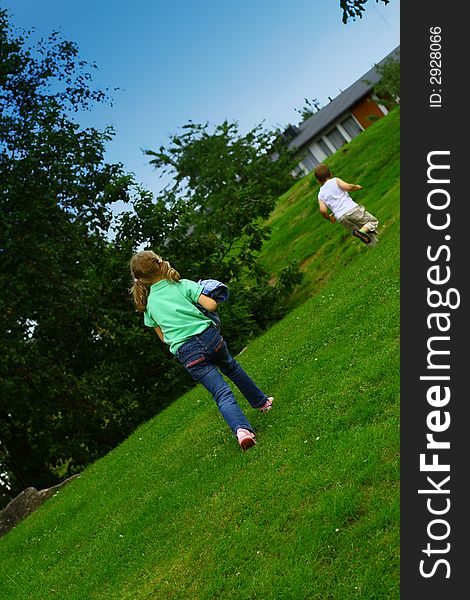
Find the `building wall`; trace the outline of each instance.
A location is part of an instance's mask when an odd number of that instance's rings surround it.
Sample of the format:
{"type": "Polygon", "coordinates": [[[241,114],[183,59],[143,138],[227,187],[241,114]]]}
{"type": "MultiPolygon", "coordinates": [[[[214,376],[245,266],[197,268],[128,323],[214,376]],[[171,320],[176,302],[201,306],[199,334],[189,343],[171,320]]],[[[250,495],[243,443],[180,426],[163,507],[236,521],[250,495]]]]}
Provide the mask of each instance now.
{"type": "Polygon", "coordinates": [[[349,112],[345,112],[333,125],[331,123],[328,127],[313,138],[305,145],[299,153],[300,162],[299,167],[304,174],[307,174],[313,170],[317,164],[325,161],[327,157],[334,153],[344,144],[350,141],[360,133],[363,129],[356,119],[349,112]],[[332,138],[333,132],[341,137],[332,138]],[[345,125],[347,121],[354,121],[348,126],[345,125]],[[353,129],[350,125],[354,125],[353,129]]]}
{"type": "Polygon", "coordinates": [[[350,109],[350,111],[365,130],[369,126],[374,122],[368,118],[371,116],[379,118],[384,116],[384,112],[374,101],[369,95],[358,102],[355,106],[350,109]]]}

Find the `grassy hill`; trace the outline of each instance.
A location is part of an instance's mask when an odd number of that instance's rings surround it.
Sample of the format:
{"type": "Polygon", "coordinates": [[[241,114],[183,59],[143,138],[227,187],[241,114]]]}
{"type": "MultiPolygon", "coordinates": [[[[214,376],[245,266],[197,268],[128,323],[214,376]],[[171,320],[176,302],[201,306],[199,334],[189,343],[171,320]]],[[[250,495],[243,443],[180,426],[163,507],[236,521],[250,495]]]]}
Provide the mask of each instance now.
{"type": "Polygon", "coordinates": [[[262,252],[274,275],[287,258],[302,260],[306,278],[295,299],[297,307],[264,335],[253,341],[239,359],[246,369],[275,400],[275,408],[265,415],[252,411],[236,392],[256,431],[259,445],[243,454],[206,391],[199,385],[143,426],[115,450],[89,468],[0,541],[1,600],[46,599],[168,600],[257,599],[262,600],[399,599],[399,309],[398,148],[399,112],[395,112],[375,124],[330,160],[331,167],[344,179],[363,184],[364,204],[384,225],[379,245],[372,250],[321,218],[313,201],[309,175],[284,195],[271,218],[273,237],[262,252]]]}
{"type": "MultiPolygon", "coordinates": [[[[271,228],[271,238],[264,245],[261,255],[262,263],[274,275],[278,274],[287,261],[297,261],[305,274],[304,283],[297,291],[292,300],[294,304],[300,303],[304,298],[317,292],[331,276],[336,276],[338,270],[362,253],[364,249],[363,243],[353,237],[339,224],[333,225],[322,218],[319,212],[317,199],[319,186],[311,173],[300,181],[281,197],[268,222],[271,228]]],[[[399,146],[400,142],[400,112],[398,107],[384,119],[380,120],[327,160],[332,173],[349,182],[362,184],[363,190],[351,194],[355,201],[363,205],[380,220],[380,231],[384,232],[397,222],[399,216],[400,162],[399,146]]]]}

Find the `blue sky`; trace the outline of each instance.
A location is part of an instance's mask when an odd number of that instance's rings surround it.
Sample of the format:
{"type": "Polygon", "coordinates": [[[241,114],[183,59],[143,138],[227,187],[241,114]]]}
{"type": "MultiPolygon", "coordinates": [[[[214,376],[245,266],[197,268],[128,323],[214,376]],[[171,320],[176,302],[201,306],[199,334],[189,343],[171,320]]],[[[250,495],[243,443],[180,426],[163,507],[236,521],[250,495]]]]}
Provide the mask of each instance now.
{"type": "Polygon", "coordinates": [[[81,58],[97,64],[94,80],[98,86],[122,89],[113,93],[114,107],[98,106],[91,113],[80,117],[81,124],[102,128],[108,124],[115,126],[116,136],[108,147],[107,160],[123,163],[147,189],[157,192],[163,185],[141,150],[156,149],[189,120],[219,124],[225,119],[238,122],[243,133],[261,122],[268,128],[300,121],[295,109],[304,106],[304,98],[316,98],[324,105],[360,77],[400,43],[400,0],[391,0],[387,6],[368,0],[363,18],[344,26],[338,0],[237,0],[236,4],[217,0],[181,0],[177,2],[158,0],[82,0],[78,2],[59,0],[0,0],[0,6],[9,10],[14,24],[20,27],[36,29],[36,36],[43,36],[59,29],[64,37],[78,43],[81,58]]]}

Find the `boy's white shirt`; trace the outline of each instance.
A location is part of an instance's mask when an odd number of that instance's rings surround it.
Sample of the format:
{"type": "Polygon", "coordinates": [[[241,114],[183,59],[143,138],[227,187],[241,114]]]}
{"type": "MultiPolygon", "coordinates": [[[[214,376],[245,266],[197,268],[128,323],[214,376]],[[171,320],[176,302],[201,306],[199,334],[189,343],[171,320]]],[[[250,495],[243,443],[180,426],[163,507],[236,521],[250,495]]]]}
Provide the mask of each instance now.
{"type": "Polygon", "coordinates": [[[318,199],[322,201],[333,213],[337,220],[338,219],[350,210],[356,207],[357,203],[352,200],[348,193],[340,188],[336,181],[336,177],[329,179],[319,188],[318,199]]]}

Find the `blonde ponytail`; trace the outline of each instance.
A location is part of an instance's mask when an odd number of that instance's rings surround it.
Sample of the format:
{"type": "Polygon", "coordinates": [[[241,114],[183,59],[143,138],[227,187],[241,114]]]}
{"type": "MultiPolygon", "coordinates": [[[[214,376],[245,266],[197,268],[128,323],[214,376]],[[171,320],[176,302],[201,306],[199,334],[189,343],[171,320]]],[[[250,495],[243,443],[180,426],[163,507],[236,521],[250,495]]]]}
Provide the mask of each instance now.
{"type": "Polygon", "coordinates": [[[149,290],[148,289],[152,284],[162,279],[166,279],[175,283],[180,280],[180,274],[172,267],[168,261],[164,261],[160,256],[151,251],[143,251],[134,255],[130,262],[130,268],[133,279],[133,283],[129,291],[133,296],[135,307],[140,312],[144,312],[146,308],[149,290]]]}
{"type": "Polygon", "coordinates": [[[136,309],[140,312],[144,312],[146,308],[148,295],[148,289],[146,285],[140,280],[136,280],[130,290],[130,292],[133,296],[134,302],[136,309]]]}
{"type": "Polygon", "coordinates": [[[178,282],[181,278],[179,273],[172,267],[168,261],[162,261],[161,264],[161,274],[163,278],[169,280],[169,281],[178,282]]]}

